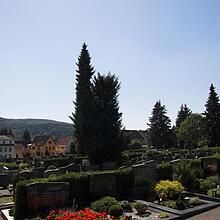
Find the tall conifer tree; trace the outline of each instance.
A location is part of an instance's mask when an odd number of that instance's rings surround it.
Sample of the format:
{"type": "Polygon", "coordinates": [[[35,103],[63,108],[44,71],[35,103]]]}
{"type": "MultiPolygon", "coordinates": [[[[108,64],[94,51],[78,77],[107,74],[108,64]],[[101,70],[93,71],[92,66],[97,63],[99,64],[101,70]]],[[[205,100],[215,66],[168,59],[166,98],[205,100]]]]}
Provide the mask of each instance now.
{"type": "Polygon", "coordinates": [[[122,113],[119,111],[118,94],[120,88],[120,84],[117,77],[114,75],[108,74],[107,76],[98,74],[96,78],[95,76],[93,89],[95,114],[95,126],[94,128],[96,139],[94,147],[89,154],[90,158],[93,163],[101,163],[107,161],[117,161],[120,157],[121,153],[124,143],[121,130],[122,128],[122,113]]]}
{"type": "Polygon", "coordinates": [[[150,142],[154,147],[159,148],[172,147],[170,146],[171,142],[171,121],[167,115],[166,116],[167,111],[164,105],[161,105],[161,103],[159,100],[154,106],[152,113],[152,115],[149,119],[150,123],[148,124],[149,128],[148,131],[150,142]]]}
{"type": "Polygon", "coordinates": [[[190,110],[185,103],[183,106],[183,103],[180,107],[180,109],[177,115],[176,124],[176,128],[179,128],[180,124],[191,114],[191,110],[190,110]]]}
{"type": "Polygon", "coordinates": [[[211,147],[220,146],[220,107],[219,98],[215,90],[215,88],[213,84],[211,84],[210,89],[209,96],[205,105],[206,109],[204,115],[205,115],[206,127],[207,137],[208,145],[211,147]]]}
{"type": "Polygon", "coordinates": [[[74,103],[75,105],[75,111],[70,118],[72,119],[73,123],[75,129],[74,134],[76,140],[78,153],[82,155],[86,155],[88,151],[92,144],[92,141],[94,138],[92,131],[92,126],[93,121],[92,108],[93,99],[91,91],[91,79],[94,73],[94,69],[91,64],[91,58],[86,44],[84,43],[79,57],[77,65],[78,67],[76,77],[76,99],[74,103]]]}

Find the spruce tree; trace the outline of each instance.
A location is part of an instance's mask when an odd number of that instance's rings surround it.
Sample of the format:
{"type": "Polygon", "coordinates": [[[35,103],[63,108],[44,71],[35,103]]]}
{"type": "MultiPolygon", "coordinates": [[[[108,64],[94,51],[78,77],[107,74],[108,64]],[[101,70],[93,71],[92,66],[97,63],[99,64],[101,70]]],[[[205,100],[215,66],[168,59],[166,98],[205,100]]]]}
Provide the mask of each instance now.
{"type": "Polygon", "coordinates": [[[10,127],[8,134],[8,136],[14,138],[14,135],[11,128],[10,127]]]}
{"type": "Polygon", "coordinates": [[[219,98],[215,90],[215,88],[213,84],[211,84],[210,89],[209,96],[205,105],[206,109],[204,114],[205,116],[206,126],[206,130],[208,145],[209,146],[211,147],[220,146],[220,107],[219,98]]]}
{"type": "Polygon", "coordinates": [[[183,106],[183,103],[180,107],[180,109],[177,115],[176,124],[176,128],[178,129],[180,125],[187,117],[188,116],[191,114],[191,110],[190,110],[185,103],[183,106]]]}
{"type": "Polygon", "coordinates": [[[77,64],[78,67],[76,77],[76,99],[74,103],[75,105],[75,111],[70,118],[72,119],[75,131],[74,130],[74,134],[77,146],[78,153],[82,155],[86,155],[89,148],[94,144],[92,144],[94,137],[93,132],[92,134],[93,120],[92,107],[93,99],[91,91],[91,79],[94,73],[94,69],[91,64],[91,59],[88,49],[87,51],[87,46],[84,42],[77,64]]]}
{"type": "Polygon", "coordinates": [[[120,158],[121,152],[124,146],[124,141],[122,135],[122,114],[119,110],[118,94],[120,88],[120,84],[117,77],[114,75],[108,74],[107,76],[98,74],[94,79],[93,93],[94,97],[94,108],[96,113],[95,116],[96,122],[94,127],[95,135],[96,139],[94,147],[89,153],[90,160],[94,163],[99,164],[106,161],[116,161],[120,158]]]}
{"type": "Polygon", "coordinates": [[[27,128],[26,128],[23,134],[22,139],[24,141],[29,143],[31,141],[31,137],[30,133],[27,128]]]}
{"type": "Polygon", "coordinates": [[[166,109],[164,105],[161,105],[161,103],[159,100],[154,106],[152,113],[152,115],[149,119],[150,123],[147,125],[149,126],[148,133],[151,145],[152,145],[157,148],[159,148],[172,147],[169,145],[173,144],[171,142],[171,121],[167,115],[165,114],[167,113],[166,109]]]}
{"type": "Polygon", "coordinates": [[[8,136],[8,132],[7,128],[3,128],[2,130],[1,128],[0,134],[3,135],[8,136]]]}

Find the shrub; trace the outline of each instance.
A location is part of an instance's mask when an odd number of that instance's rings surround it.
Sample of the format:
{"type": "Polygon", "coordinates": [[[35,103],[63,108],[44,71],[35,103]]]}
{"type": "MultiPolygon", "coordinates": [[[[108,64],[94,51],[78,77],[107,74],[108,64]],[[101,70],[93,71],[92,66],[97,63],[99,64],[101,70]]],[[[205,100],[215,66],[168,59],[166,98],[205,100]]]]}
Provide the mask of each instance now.
{"type": "Polygon", "coordinates": [[[169,162],[166,162],[159,164],[156,166],[157,174],[157,178],[158,182],[160,180],[172,180],[172,173],[173,173],[171,164],[169,162]]]}
{"type": "Polygon", "coordinates": [[[108,196],[104,197],[92,203],[91,208],[93,210],[99,212],[108,212],[110,207],[113,205],[117,205],[118,204],[116,199],[112,197],[108,196]]]}
{"type": "Polygon", "coordinates": [[[19,165],[14,162],[8,163],[6,163],[0,162],[0,166],[5,166],[10,170],[19,170],[19,165]]]}
{"type": "Polygon", "coordinates": [[[44,160],[44,165],[45,169],[49,169],[47,168],[51,165],[53,165],[57,167],[61,167],[69,165],[69,164],[74,162],[72,157],[60,157],[56,158],[48,159],[44,160]]]}
{"type": "Polygon", "coordinates": [[[217,189],[212,189],[208,190],[207,195],[213,197],[220,197],[220,188],[215,188],[217,189]]]}
{"type": "Polygon", "coordinates": [[[160,212],[159,214],[159,218],[163,219],[164,218],[169,218],[170,216],[170,214],[166,212],[160,212]]]}
{"type": "Polygon", "coordinates": [[[138,215],[142,215],[143,214],[147,211],[148,207],[149,206],[145,203],[143,203],[138,201],[136,202],[135,202],[133,206],[136,210],[138,215]]]}
{"type": "Polygon", "coordinates": [[[132,170],[131,168],[127,168],[125,169],[117,170],[115,171],[116,179],[116,194],[118,198],[122,199],[130,194],[130,193],[132,186],[132,170]]]}
{"type": "Polygon", "coordinates": [[[49,165],[47,169],[47,170],[56,169],[56,166],[54,165],[49,165]]]}
{"type": "Polygon", "coordinates": [[[182,191],[183,193],[184,189],[184,188],[181,183],[177,181],[161,180],[160,182],[156,184],[155,190],[157,197],[161,200],[159,201],[163,201],[177,199],[180,197],[182,191]]]}
{"type": "Polygon", "coordinates": [[[123,210],[121,206],[117,204],[118,205],[112,205],[109,209],[109,213],[108,211],[109,215],[116,217],[114,218],[117,218],[123,214],[123,210]]]}
{"type": "Polygon", "coordinates": [[[214,176],[211,176],[205,179],[201,179],[200,182],[200,188],[203,192],[207,192],[208,190],[216,188],[218,184],[219,186],[220,182],[219,178],[214,176]]]}
{"type": "Polygon", "coordinates": [[[161,204],[164,206],[174,209],[178,209],[177,204],[178,203],[174,200],[165,200],[167,201],[163,201],[161,204]]]}
{"type": "Polygon", "coordinates": [[[193,167],[191,163],[190,162],[183,159],[181,159],[179,163],[173,166],[173,179],[176,180],[180,182],[186,187],[190,189],[198,187],[197,186],[197,177],[201,177],[202,170],[199,168],[193,167]]]}
{"type": "Polygon", "coordinates": [[[128,212],[132,212],[132,206],[129,202],[125,200],[126,201],[122,201],[120,204],[123,210],[123,211],[128,212]]]}
{"type": "Polygon", "coordinates": [[[203,202],[198,198],[200,197],[191,197],[189,201],[189,205],[193,207],[196,206],[201,205],[203,202]]]}

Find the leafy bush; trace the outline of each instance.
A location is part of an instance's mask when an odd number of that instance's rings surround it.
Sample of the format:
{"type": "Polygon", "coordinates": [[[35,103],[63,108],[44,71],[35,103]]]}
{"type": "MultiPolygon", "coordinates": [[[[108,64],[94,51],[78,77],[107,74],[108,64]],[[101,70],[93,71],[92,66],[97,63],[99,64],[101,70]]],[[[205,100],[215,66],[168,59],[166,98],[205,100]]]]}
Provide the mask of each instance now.
{"type": "Polygon", "coordinates": [[[177,204],[178,203],[174,200],[165,200],[167,201],[163,201],[161,204],[161,205],[174,209],[178,209],[177,204]]]}
{"type": "Polygon", "coordinates": [[[212,189],[208,190],[207,195],[213,197],[220,197],[220,188],[215,188],[217,189],[212,189]]]}
{"type": "Polygon", "coordinates": [[[132,206],[129,202],[125,200],[126,201],[122,201],[120,204],[123,210],[123,211],[128,212],[132,212],[132,206]]]}
{"type": "Polygon", "coordinates": [[[170,216],[170,214],[166,212],[160,212],[159,214],[159,218],[164,219],[165,218],[169,218],[170,216]]]}
{"type": "Polygon", "coordinates": [[[145,203],[137,201],[138,202],[135,202],[133,206],[136,210],[138,215],[142,215],[143,214],[147,211],[148,207],[149,206],[145,203]]]}
{"type": "Polygon", "coordinates": [[[27,169],[29,165],[24,163],[20,163],[19,165],[19,169],[22,170],[27,169]]]}
{"type": "Polygon", "coordinates": [[[47,170],[56,169],[56,166],[54,165],[49,165],[47,169],[47,170]]]}
{"type": "Polygon", "coordinates": [[[159,199],[160,201],[173,200],[178,199],[183,191],[184,191],[184,189],[183,185],[179,182],[177,181],[161,180],[158,184],[157,182],[155,189],[156,195],[159,199]]]}
{"type": "Polygon", "coordinates": [[[108,211],[109,215],[116,217],[114,218],[117,218],[123,214],[123,210],[121,206],[117,204],[118,205],[112,205],[109,209],[109,213],[108,211]]]}
{"type": "Polygon", "coordinates": [[[189,201],[190,208],[191,207],[192,207],[200,205],[203,203],[199,198],[200,197],[191,197],[189,201]]]}
{"type": "Polygon", "coordinates": [[[130,194],[130,193],[132,186],[132,170],[131,168],[127,168],[125,169],[117,170],[115,171],[116,179],[116,194],[118,198],[122,199],[130,194]]]}
{"type": "Polygon", "coordinates": [[[198,187],[197,180],[198,177],[201,177],[202,173],[202,170],[199,168],[193,167],[191,163],[190,162],[183,159],[181,159],[179,163],[173,166],[173,179],[178,181],[182,183],[183,185],[189,189],[196,188],[198,187]]]}
{"type": "Polygon", "coordinates": [[[172,173],[173,173],[171,164],[169,162],[166,162],[159,164],[156,166],[157,174],[157,178],[158,182],[160,180],[172,180],[172,173]]]}
{"type": "Polygon", "coordinates": [[[49,169],[47,168],[51,165],[53,165],[57,167],[61,167],[69,165],[71,163],[73,163],[73,158],[71,157],[57,157],[59,158],[55,158],[44,160],[44,165],[45,169],[49,169]]]}
{"type": "Polygon", "coordinates": [[[219,185],[220,184],[220,180],[219,178],[214,176],[211,176],[205,179],[201,179],[200,182],[200,188],[203,192],[207,192],[209,190],[216,188],[218,184],[219,185]]]}
{"type": "Polygon", "coordinates": [[[0,166],[5,166],[10,170],[19,170],[19,165],[14,162],[10,163],[8,163],[0,162],[0,166]]]}
{"type": "Polygon", "coordinates": [[[113,205],[117,205],[118,203],[116,199],[112,197],[109,196],[105,196],[107,197],[104,197],[92,203],[91,208],[93,210],[99,212],[108,212],[110,207],[113,205]]]}

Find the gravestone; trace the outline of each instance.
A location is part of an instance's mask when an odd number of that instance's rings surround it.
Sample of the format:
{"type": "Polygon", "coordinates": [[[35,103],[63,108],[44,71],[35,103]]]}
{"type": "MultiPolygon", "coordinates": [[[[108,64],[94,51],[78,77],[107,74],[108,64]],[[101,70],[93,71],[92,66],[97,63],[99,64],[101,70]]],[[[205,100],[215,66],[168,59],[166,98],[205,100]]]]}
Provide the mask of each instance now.
{"type": "Polygon", "coordinates": [[[67,206],[69,197],[69,183],[63,182],[40,183],[35,182],[37,183],[32,183],[27,185],[27,199],[28,209],[33,209],[36,211],[45,210],[53,208],[62,208],[67,206]]]}
{"type": "Polygon", "coordinates": [[[10,174],[5,173],[1,173],[3,174],[0,174],[0,187],[7,188],[8,185],[12,182],[10,176],[10,174]]]}
{"type": "Polygon", "coordinates": [[[132,195],[141,198],[148,192],[149,194],[151,187],[152,189],[152,185],[156,183],[157,174],[156,171],[156,166],[157,162],[153,160],[150,161],[135,165],[132,166],[132,176],[133,180],[132,195]]]}
{"type": "Polygon", "coordinates": [[[151,183],[155,183],[156,179],[156,165],[157,163],[153,160],[147,162],[135,165],[132,166],[132,171],[133,181],[134,187],[145,186],[147,184],[151,183]]]}
{"type": "Polygon", "coordinates": [[[113,170],[117,169],[117,163],[115,162],[104,162],[103,165],[103,170],[113,170]]]}
{"type": "Polygon", "coordinates": [[[116,192],[116,178],[114,173],[95,173],[97,174],[92,174],[90,177],[90,193],[94,195],[104,196],[107,195],[115,196],[116,192]]]}
{"type": "Polygon", "coordinates": [[[19,177],[21,177],[25,179],[30,179],[34,177],[33,173],[34,175],[33,171],[28,170],[24,170],[24,171],[19,172],[19,177]]]}

